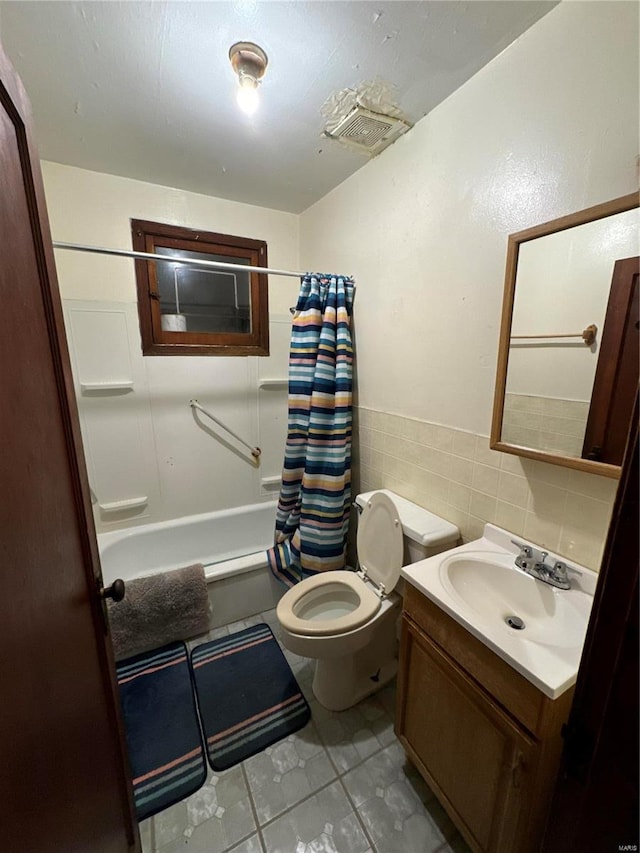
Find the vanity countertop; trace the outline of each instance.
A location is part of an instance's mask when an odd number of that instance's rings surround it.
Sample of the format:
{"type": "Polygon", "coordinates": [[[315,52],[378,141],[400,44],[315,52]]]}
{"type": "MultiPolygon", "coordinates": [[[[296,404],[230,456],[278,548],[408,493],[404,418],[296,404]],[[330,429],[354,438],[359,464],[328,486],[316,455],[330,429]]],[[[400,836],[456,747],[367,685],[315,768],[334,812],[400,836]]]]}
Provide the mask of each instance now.
{"type": "MultiPolygon", "coordinates": [[[[520,538],[487,523],[482,538],[405,567],[401,570],[404,578],[551,699],[556,699],[575,683],[598,577],[596,573],[555,554],[549,554],[548,560],[561,560],[569,567],[570,590],[558,589],[523,572],[514,562],[520,550],[511,540],[520,538]]],[[[525,544],[543,550],[534,543],[520,540],[525,544]]]]}

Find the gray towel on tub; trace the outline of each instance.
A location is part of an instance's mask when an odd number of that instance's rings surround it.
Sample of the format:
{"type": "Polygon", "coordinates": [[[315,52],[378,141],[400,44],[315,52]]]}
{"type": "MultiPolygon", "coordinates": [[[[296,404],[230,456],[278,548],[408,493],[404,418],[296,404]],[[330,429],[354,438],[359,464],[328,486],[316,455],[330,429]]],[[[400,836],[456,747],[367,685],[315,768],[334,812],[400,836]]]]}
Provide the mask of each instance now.
{"type": "Polygon", "coordinates": [[[107,601],[112,640],[116,661],[207,632],[210,626],[210,607],[203,565],[197,564],[191,566],[136,579],[126,582],[124,599],[119,602],[107,601]]]}

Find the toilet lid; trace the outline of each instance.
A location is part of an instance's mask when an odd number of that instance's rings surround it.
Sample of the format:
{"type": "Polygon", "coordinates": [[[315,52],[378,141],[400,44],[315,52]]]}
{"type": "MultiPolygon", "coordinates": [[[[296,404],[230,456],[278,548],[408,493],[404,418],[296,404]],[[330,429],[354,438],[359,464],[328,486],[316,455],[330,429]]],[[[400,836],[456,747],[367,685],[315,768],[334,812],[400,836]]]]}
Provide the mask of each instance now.
{"type": "Polygon", "coordinates": [[[384,584],[385,593],[392,592],[398,581],[403,561],[403,531],[398,512],[392,500],[383,492],[374,492],[367,501],[360,516],[357,534],[357,549],[360,566],[376,584],[384,584]]]}

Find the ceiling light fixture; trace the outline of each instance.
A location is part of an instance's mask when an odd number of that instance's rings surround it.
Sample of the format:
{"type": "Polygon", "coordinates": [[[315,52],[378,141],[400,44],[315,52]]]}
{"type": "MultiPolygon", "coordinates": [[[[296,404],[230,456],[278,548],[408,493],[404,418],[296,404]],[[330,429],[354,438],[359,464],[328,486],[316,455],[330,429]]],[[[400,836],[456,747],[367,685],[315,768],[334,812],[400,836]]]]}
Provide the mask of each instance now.
{"type": "Polygon", "coordinates": [[[247,115],[252,115],[258,107],[258,85],[266,70],[268,59],[264,50],[254,43],[248,42],[236,42],[229,50],[229,58],[234,71],[238,75],[239,87],[237,94],[238,105],[247,115]]]}

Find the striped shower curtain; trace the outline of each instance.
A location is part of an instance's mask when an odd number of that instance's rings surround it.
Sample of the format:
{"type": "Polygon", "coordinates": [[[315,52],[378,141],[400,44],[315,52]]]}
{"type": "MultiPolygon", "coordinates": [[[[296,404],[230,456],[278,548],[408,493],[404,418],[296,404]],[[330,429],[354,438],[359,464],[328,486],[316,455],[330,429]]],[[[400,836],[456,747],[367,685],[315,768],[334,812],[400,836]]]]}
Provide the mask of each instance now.
{"type": "Polygon", "coordinates": [[[353,353],[351,335],[351,319],[354,289],[353,280],[345,276],[308,274],[303,279],[293,321],[289,366],[289,405],[288,428],[281,488],[276,517],[275,544],[266,554],[274,576],[289,586],[316,572],[344,568],[351,496],[352,374],[353,353]]]}

